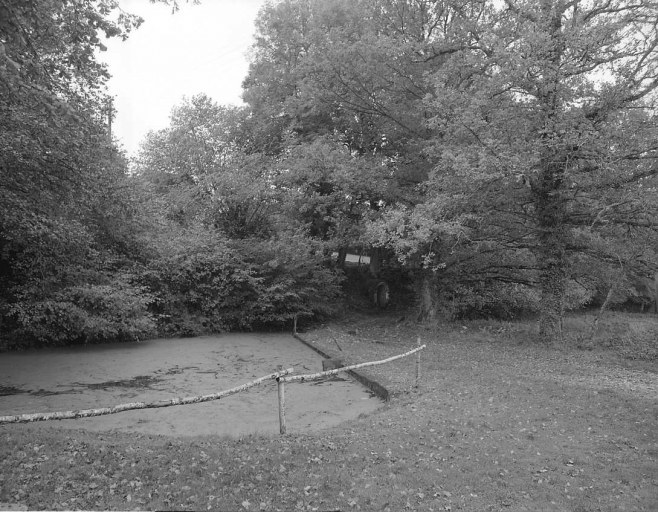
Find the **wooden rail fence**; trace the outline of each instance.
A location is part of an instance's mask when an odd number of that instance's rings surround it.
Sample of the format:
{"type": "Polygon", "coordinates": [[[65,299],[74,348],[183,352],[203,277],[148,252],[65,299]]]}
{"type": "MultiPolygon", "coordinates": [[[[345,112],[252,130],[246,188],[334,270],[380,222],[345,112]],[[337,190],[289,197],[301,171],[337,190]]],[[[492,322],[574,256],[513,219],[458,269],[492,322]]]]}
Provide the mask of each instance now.
{"type": "MultiPolygon", "coordinates": [[[[415,375],[415,386],[418,387],[420,376],[420,353],[427,345],[420,345],[420,336],[417,341],[417,347],[407,352],[381,360],[355,364],[313,374],[297,375],[289,375],[295,370],[291,368],[269,374],[242,385],[223,391],[211,394],[157,401],[153,402],[138,402],[121,404],[111,407],[44,413],[35,413],[15,415],[0,416],[0,425],[14,423],[27,423],[41,421],[73,419],[92,417],[113,414],[131,410],[169,407],[173,406],[193,404],[216,400],[247,390],[269,380],[276,380],[278,389],[279,421],[281,434],[286,434],[285,403],[285,383],[298,382],[302,383],[315,381],[335,375],[339,373],[372,366],[381,365],[416,354],[415,375]]],[[[296,317],[294,330],[296,333],[296,317]]]]}
{"type": "Polygon", "coordinates": [[[158,401],[146,403],[140,402],[121,404],[112,407],[71,411],[44,413],[38,413],[4,416],[0,416],[0,424],[17,423],[26,423],[40,421],[71,419],[90,417],[113,414],[130,410],[168,407],[173,406],[193,404],[216,400],[241,392],[258,385],[268,380],[273,380],[293,372],[293,367],[285,370],[280,371],[261,377],[250,382],[227,390],[212,394],[158,401]]]}

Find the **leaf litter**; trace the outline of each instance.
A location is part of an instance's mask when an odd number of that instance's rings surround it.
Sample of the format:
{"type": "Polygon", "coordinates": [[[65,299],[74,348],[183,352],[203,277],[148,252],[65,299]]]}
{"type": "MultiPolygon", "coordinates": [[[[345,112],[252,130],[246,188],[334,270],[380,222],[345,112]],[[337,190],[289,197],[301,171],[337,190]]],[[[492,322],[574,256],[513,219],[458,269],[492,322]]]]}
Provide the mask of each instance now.
{"type": "Polygon", "coordinates": [[[154,509],[279,511],[296,510],[455,510],[478,511],[509,510],[655,510],[658,503],[658,408],[656,374],[647,369],[622,367],[611,354],[558,350],[473,336],[472,329],[436,332],[377,319],[366,326],[362,317],[350,328],[369,333],[367,339],[345,334],[346,324],[332,326],[332,333],[320,328],[304,335],[330,354],[337,335],[342,357],[354,363],[383,358],[415,346],[417,335],[430,345],[422,354],[422,381],[416,389],[413,358],[368,370],[368,375],[390,389],[393,399],[377,412],[326,431],[279,436],[264,436],[179,438],[120,432],[102,433],[64,430],[45,425],[5,426],[0,431],[0,504],[23,504],[32,509],[70,510],[83,509],[150,510],[154,509]],[[614,384],[628,377],[638,379],[645,387],[614,384]]]}

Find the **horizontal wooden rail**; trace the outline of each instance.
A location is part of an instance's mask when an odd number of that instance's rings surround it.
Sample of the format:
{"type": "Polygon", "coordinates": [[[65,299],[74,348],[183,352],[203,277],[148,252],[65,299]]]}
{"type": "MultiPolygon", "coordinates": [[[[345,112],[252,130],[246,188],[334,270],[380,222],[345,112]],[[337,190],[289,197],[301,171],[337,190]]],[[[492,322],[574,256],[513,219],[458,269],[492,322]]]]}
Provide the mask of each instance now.
{"type": "Polygon", "coordinates": [[[308,382],[317,380],[343,372],[355,369],[384,364],[409,356],[426,348],[426,344],[424,344],[416,348],[403,354],[398,355],[382,360],[356,364],[314,374],[284,376],[277,378],[277,382],[308,382]]]}
{"type": "Polygon", "coordinates": [[[255,380],[231,389],[212,394],[158,401],[147,403],[141,402],[121,404],[112,407],[71,411],[44,413],[37,413],[8,416],[0,416],[0,424],[19,423],[26,423],[39,421],[73,419],[106,415],[113,414],[130,410],[158,408],[199,403],[216,400],[238,393],[260,384],[268,380],[278,379],[292,372],[292,368],[284,370],[261,377],[255,380]]]}

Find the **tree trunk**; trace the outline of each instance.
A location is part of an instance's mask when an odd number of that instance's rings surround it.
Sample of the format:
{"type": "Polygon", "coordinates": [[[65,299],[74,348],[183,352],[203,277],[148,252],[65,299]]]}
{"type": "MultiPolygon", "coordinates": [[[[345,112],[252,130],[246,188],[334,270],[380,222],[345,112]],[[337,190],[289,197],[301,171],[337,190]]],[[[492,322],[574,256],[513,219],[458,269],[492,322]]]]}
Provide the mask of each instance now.
{"type": "Polygon", "coordinates": [[[547,344],[555,344],[563,340],[562,324],[563,312],[564,283],[559,281],[559,276],[552,278],[556,273],[545,272],[542,277],[542,285],[540,306],[541,308],[540,317],[539,332],[540,340],[547,344]]]}
{"type": "Polygon", "coordinates": [[[437,301],[436,278],[433,271],[424,268],[420,273],[418,286],[419,290],[419,305],[418,322],[426,322],[435,320],[437,316],[437,301]]]}
{"type": "Polygon", "coordinates": [[[564,49],[561,32],[563,4],[556,5],[552,0],[543,0],[541,4],[541,14],[546,32],[549,37],[545,47],[545,61],[542,72],[544,78],[538,90],[543,118],[539,167],[539,179],[534,191],[539,233],[537,254],[540,271],[541,306],[539,331],[540,339],[546,343],[554,343],[562,341],[562,323],[567,273],[566,246],[567,248],[566,203],[563,191],[565,174],[568,160],[562,133],[560,114],[563,108],[562,101],[558,93],[561,76],[560,66],[564,49]]]}
{"type": "Polygon", "coordinates": [[[542,156],[540,181],[535,190],[539,234],[537,255],[540,272],[540,284],[541,290],[539,335],[542,342],[555,343],[562,340],[562,322],[566,281],[567,260],[566,256],[567,228],[565,224],[566,206],[562,191],[565,168],[563,160],[554,148],[546,147],[542,156]]]}
{"type": "Polygon", "coordinates": [[[342,247],[338,249],[337,255],[337,259],[336,264],[337,268],[344,269],[348,250],[346,247],[342,247]]]}
{"type": "Polygon", "coordinates": [[[594,339],[600,320],[610,303],[616,287],[616,283],[613,283],[610,288],[603,303],[600,308],[591,326],[587,341],[590,345],[593,344],[594,339]]]}
{"type": "Polygon", "coordinates": [[[567,273],[567,260],[566,256],[567,228],[565,224],[565,203],[560,190],[563,176],[564,168],[553,159],[544,169],[537,202],[539,233],[538,261],[540,270],[540,285],[541,289],[539,334],[542,341],[546,343],[554,343],[562,341],[562,323],[567,273]]]}

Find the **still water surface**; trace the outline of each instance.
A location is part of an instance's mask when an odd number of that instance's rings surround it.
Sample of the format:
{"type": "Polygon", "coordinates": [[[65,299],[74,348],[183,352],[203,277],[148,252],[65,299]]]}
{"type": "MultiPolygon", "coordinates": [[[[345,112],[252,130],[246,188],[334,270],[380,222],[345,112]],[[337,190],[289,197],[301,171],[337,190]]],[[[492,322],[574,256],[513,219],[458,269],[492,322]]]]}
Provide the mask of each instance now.
{"type": "MultiPolygon", "coordinates": [[[[0,415],[61,411],[105,407],[131,402],[144,402],[214,393],[240,385],[273,372],[279,367],[294,368],[296,374],[320,372],[322,357],[287,334],[255,334],[251,333],[187,338],[151,340],[147,342],[97,345],[0,354],[0,415]]],[[[215,434],[236,436],[253,433],[279,433],[276,381],[269,381],[247,391],[216,401],[192,405],[131,411],[101,417],[34,423],[48,427],[79,428],[95,431],[119,430],[127,432],[189,436],[215,434]]],[[[341,378],[323,382],[286,384],[286,415],[288,432],[293,433],[327,428],[377,409],[383,403],[359,384],[341,374],[341,378]]]]}

